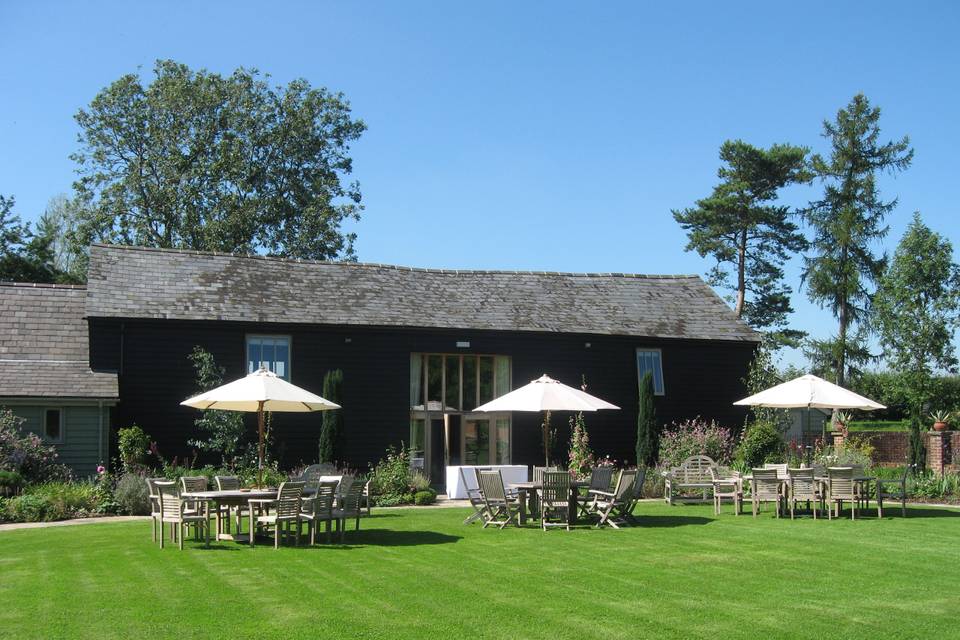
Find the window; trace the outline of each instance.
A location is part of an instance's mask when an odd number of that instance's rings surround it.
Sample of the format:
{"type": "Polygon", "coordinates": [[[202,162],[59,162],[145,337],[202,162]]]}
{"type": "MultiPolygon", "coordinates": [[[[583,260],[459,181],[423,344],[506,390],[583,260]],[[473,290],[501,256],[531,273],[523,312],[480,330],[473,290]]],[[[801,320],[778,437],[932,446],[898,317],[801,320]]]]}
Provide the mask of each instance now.
{"type": "Polygon", "coordinates": [[[53,442],[63,442],[63,411],[58,408],[49,408],[44,410],[43,417],[43,433],[46,440],[53,442]]]}
{"type": "Polygon", "coordinates": [[[636,352],[638,376],[638,386],[644,375],[648,372],[652,372],[654,391],[655,395],[665,395],[663,374],[662,369],[662,355],[660,349],[652,349],[638,348],[636,352]]]}
{"type": "Polygon", "coordinates": [[[248,373],[253,373],[262,366],[273,372],[285,380],[290,380],[290,338],[286,336],[250,335],[247,338],[247,355],[248,373]]]}
{"type": "Polygon", "coordinates": [[[410,408],[417,411],[435,411],[444,413],[472,411],[476,407],[504,394],[511,390],[511,361],[510,356],[434,354],[412,353],[410,363],[410,408]]]}

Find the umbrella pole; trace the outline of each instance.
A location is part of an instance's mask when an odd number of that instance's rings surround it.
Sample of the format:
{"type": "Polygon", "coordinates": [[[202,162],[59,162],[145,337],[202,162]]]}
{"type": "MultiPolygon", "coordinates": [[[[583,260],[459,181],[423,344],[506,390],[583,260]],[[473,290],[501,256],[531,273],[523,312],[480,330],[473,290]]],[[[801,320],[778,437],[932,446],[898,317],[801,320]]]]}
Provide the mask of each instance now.
{"type": "Polygon", "coordinates": [[[549,435],[550,431],[549,430],[551,413],[548,409],[545,413],[545,417],[543,423],[543,436],[545,460],[545,466],[550,467],[549,454],[549,435]]]}
{"type": "Polygon", "coordinates": [[[264,457],[264,410],[263,412],[264,401],[260,401],[258,407],[257,416],[258,414],[258,463],[257,488],[262,488],[262,476],[264,457]]]}

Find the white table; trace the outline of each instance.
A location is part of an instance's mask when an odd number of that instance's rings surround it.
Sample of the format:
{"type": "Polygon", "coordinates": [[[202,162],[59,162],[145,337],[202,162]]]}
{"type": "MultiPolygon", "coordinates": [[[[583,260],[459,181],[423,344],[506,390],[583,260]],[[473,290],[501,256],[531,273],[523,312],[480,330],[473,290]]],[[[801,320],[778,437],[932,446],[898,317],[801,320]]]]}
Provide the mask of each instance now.
{"type": "Polygon", "coordinates": [[[467,499],[467,488],[464,484],[459,470],[463,469],[471,488],[475,488],[472,483],[475,476],[474,469],[491,470],[499,470],[502,474],[504,485],[508,487],[512,483],[526,482],[528,478],[528,467],[524,465],[465,465],[461,466],[446,466],[446,494],[451,499],[467,499]]]}

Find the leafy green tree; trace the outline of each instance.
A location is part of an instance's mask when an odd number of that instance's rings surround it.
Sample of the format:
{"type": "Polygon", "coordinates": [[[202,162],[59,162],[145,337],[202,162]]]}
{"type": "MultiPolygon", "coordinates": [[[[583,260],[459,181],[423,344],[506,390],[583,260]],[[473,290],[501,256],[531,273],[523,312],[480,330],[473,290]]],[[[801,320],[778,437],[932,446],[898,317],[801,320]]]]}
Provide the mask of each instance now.
{"type": "MultiPolygon", "coordinates": [[[[205,410],[194,422],[198,430],[207,436],[202,439],[194,439],[187,443],[203,452],[218,452],[221,456],[221,465],[232,466],[247,453],[246,438],[246,430],[243,414],[239,412],[215,410],[205,410]]],[[[204,392],[222,385],[226,369],[217,364],[212,354],[200,346],[196,346],[188,357],[194,367],[196,378],[197,394],[204,392]]]]}
{"type": "MultiPolygon", "coordinates": [[[[343,424],[342,410],[323,411],[322,418],[322,425],[319,443],[319,463],[334,463],[343,458],[340,449],[342,436],[343,424]]],[[[339,369],[326,372],[323,382],[323,397],[336,404],[341,404],[342,396],[343,371],[339,369]]]]}
{"type": "Polygon", "coordinates": [[[892,262],[881,280],[874,301],[877,322],[886,361],[897,371],[907,399],[911,424],[911,462],[923,466],[925,457],[919,428],[925,411],[934,401],[935,370],[956,371],[958,362],[952,338],[960,324],[960,267],[952,261],[953,247],[949,240],[934,232],[922,222],[919,212],[915,214],[895,252],[892,262]]]}
{"type": "Polygon", "coordinates": [[[913,152],[906,135],[898,141],[880,143],[880,109],[872,106],[864,95],[858,93],[845,108],[839,110],[834,121],[824,121],[822,135],[830,141],[831,153],[828,160],[816,153],[811,159],[811,168],[824,184],[823,198],[810,204],[803,214],[815,233],[812,243],[813,255],[806,257],[803,278],[810,300],[831,310],[838,320],[838,334],[830,340],[812,341],[808,350],[815,369],[831,371],[837,383],[843,385],[849,373],[854,373],[871,357],[866,345],[871,309],[870,285],[877,283],[885,270],[886,257],[874,255],[871,245],[885,237],[888,231],[884,218],[896,207],[897,200],[883,202],[876,185],[876,176],[883,171],[893,173],[905,170],[912,162],[913,152]]]}
{"type": "Polygon", "coordinates": [[[803,251],[808,244],[792,220],[789,207],[776,204],[779,190],[792,183],[809,181],[810,177],[805,165],[806,148],[779,144],[765,150],[737,140],[724,142],[720,150],[720,157],[724,164],[717,172],[721,180],[709,197],[696,201],[696,207],[672,212],[674,218],[688,234],[687,251],[695,250],[702,257],[711,256],[717,263],[710,273],[711,284],[734,291],[736,314],[758,329],[775,329],[781,340],[795,345],[803,333],[786,329],[786,317],[792,310],[790,303],[791,288],[783,282],[783,266],[792,254],[803,251]]]}
{"type": "Polygon", "coordinates": [[[78,222],[85,213],[81,201],[77,198],[70,198],[64,194],[59,194],[50,199],[45,210],[38,223],[37,234],[49,238],[50,261],[59,283],[82,283],[86,281],[86,271],[88,258],[86,245],[77,243],[75,238],[78,222]]]}
{"type": "Polygon", "coordinates": [[[355,235],[342,232],[344,220],[359,219],[361,196],[358,183],[343,183],[353,169],[348,146],[365,131],[364,123],[351,117],[350,105],[342,95],[299,79],[275,88],[255,70],[239,68],[227,77],[167,60],[156,61],[153,81],[146,85],[136,73],[123,76],[101,91],[75,118],[80,128],[80,148],[73,156],[81,178],[73,185],[85,205],[75,235],[81,245],[95,240],[150,246],[233,252],[263,252],[297,258],[352,258],[355,235]]]}
{"type": "Polygon", "coordinates": [[[644,375],[640,382],[638,412],[636,450],[637,468],[651,468],[655,466],[658,460],[660,431],[656,421],[656,416],[654,404],[654,386],[652,373],[648,371],[644,375]]]}
{"type": "Polygon", "coordinates": [[[29,223],[22,223],[19,216],[12,212],[16,200],[12,197],[0,196],[0,280],[9,281],[41,283],[76,283],[77,279],[57,268],[54,256],[54,245],[59,237],[56,229],[52,227],[46,216],[40,218],[35,233],[30,227],[29,223]]]}

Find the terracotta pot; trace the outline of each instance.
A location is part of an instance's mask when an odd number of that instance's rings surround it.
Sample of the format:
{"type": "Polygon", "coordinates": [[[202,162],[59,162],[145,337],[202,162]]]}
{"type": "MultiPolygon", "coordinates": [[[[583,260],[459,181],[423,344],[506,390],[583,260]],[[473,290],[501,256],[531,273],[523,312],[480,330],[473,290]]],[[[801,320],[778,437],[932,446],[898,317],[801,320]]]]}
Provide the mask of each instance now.
{"type": "Polygon", "coordinates": [[[947,423],[938,421],[933,424],[933,429],[936,431],[943,431],[947,429],[947,423]]]}

